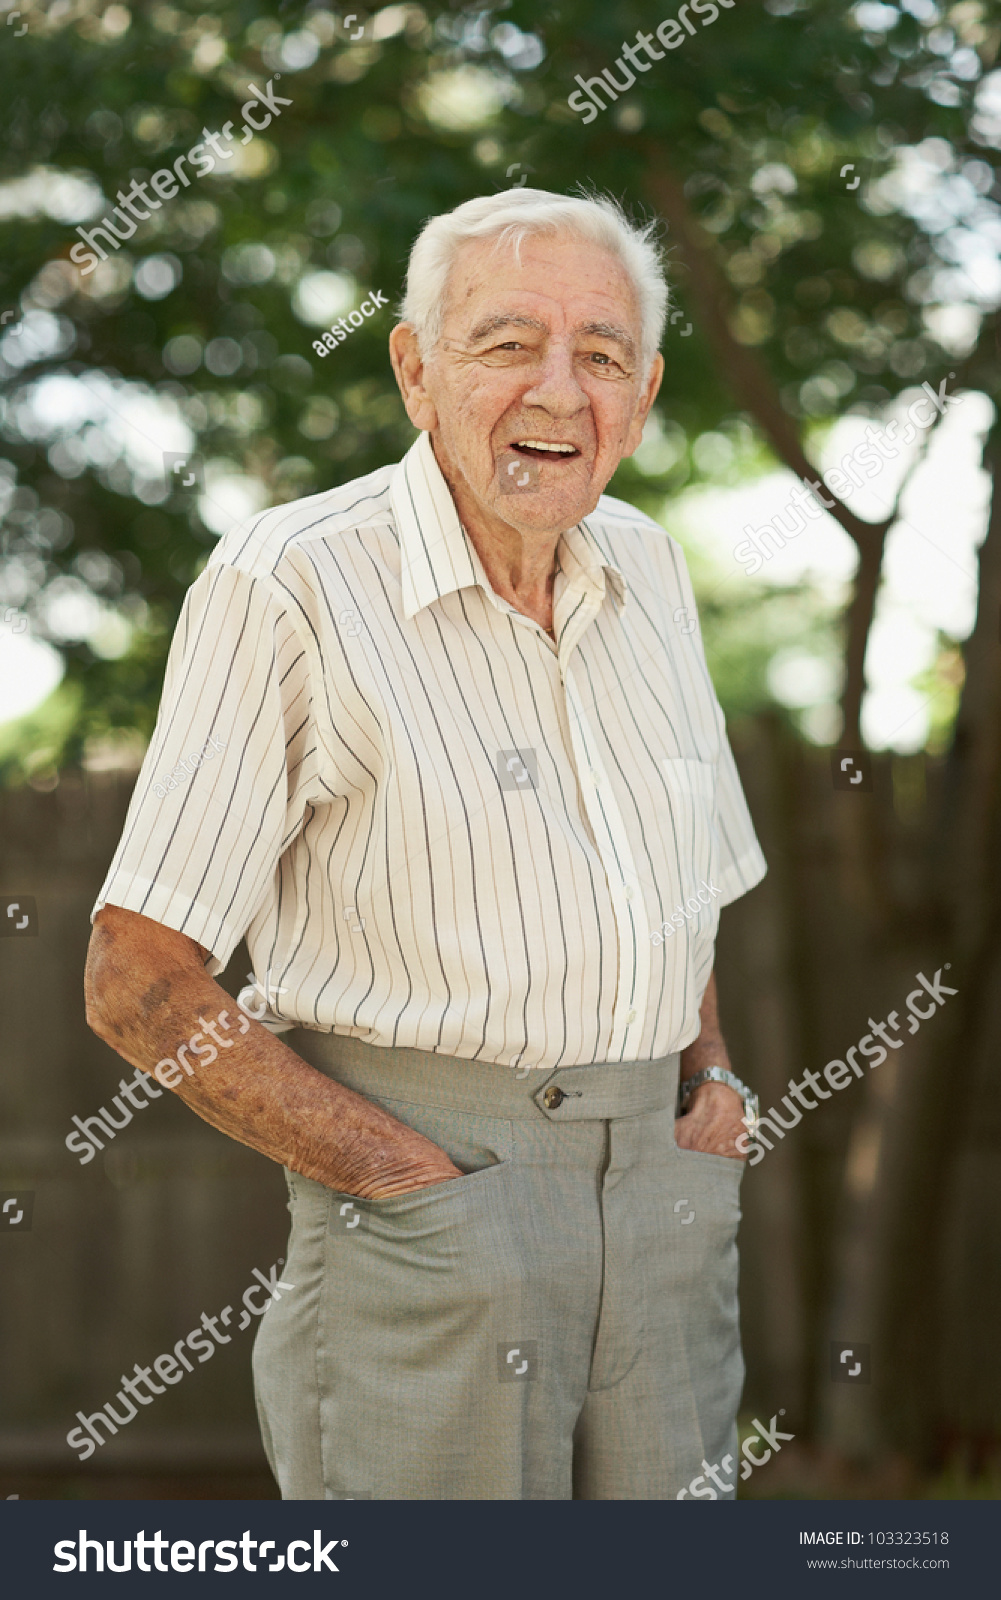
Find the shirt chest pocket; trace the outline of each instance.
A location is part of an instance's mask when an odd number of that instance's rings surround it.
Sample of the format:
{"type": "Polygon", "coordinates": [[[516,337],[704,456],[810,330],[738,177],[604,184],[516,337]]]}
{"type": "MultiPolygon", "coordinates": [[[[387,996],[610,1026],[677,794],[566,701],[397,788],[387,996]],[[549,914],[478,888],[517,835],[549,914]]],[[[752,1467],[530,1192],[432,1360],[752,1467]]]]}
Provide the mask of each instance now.
{"type": "Polygon", "coordinates": [[[683,896],[695,892],[701,880],[710,878],[715,865],[716,847],[716,768],[714,763],[683,757],[664,757],[660,762],[667,790],[668,828],[671,834],[683,896]]]}

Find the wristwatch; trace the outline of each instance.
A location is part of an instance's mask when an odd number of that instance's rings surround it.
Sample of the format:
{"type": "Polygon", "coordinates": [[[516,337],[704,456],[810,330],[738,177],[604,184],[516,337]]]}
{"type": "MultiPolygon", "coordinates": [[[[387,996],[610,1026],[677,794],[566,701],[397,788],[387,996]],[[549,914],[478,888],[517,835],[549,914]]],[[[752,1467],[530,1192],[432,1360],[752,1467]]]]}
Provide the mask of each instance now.
{"type": "Polygon", "coordinates": [[[744,1105],[743,1121],[752,1137],[760,1116],[758,1096],[731,1072],[718,1066],[714,1065],[698,1071],[679,1085],[679,1112],[684,1115],[691,1096],[698,1087],[708,1082],[719,1082],[736,1091],[740,1096],[744,1105]]]}

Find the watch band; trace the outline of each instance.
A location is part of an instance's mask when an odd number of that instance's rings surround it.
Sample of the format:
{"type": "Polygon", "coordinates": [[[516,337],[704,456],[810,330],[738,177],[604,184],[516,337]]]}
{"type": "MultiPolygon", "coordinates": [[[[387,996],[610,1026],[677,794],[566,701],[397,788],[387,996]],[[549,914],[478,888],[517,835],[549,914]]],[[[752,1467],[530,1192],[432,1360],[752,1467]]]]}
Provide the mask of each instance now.
{"type": "Polygon", "coordinates": [[[714,1065],[698,1071],[679,1085],[679,1110],[684,1113],[692,1095],[698,1087],[708,1082],[719,1082],[735,1090],[740,1096],[744,1105],[744,1115],[743,1120],[752,1136],[759,1119],[759,1102],[756,1094],[731,1072],[718,1066],[714,1065]]]}

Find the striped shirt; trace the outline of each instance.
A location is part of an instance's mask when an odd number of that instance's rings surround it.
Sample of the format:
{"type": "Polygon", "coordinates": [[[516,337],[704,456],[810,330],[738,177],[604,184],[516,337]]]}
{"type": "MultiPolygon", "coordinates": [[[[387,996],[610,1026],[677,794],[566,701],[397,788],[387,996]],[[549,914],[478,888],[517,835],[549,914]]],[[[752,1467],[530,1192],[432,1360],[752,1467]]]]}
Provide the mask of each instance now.
{"type": "Polygon", "coordinates": [[[160,713],[116,854],[94,911],[109,902],[166,924],[206,947],[216,974],[245,934],[258,980],[276,1017],[385,1046],[412,1047],[506,1065],[538,1068],[663,1057],[695,1039],[721,907],[751,888],[765,873],[704,659],[691,586],[680,547],[652,520],[609,496],[557,545],[553,638],[494,593],[436,462],[425,433],[400,463],[313,497],[273,508],[224,536],[186,598],[170,653],[160,713]]]}

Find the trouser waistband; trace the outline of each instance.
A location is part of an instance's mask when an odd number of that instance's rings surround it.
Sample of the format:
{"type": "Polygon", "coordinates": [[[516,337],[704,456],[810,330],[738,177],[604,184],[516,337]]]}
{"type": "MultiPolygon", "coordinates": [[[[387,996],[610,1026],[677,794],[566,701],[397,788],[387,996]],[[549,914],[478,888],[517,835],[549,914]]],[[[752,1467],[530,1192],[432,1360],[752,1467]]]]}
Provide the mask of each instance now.
{"type": "Polygon", "coordinates": [[[516,1069],[409,1048],[377,1047],[348,1035],[298,1028],[282,1036],[285,1043],[310,1064],[348,1088],[369,1098],[412,1102],[507,1119],[544,1117],[553,1122],[618,1119],[662,1110],[675,1105],[680,1056],[676,1053],[656,1060],[563,1067],[551,1071],[516,1069]]]}

